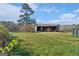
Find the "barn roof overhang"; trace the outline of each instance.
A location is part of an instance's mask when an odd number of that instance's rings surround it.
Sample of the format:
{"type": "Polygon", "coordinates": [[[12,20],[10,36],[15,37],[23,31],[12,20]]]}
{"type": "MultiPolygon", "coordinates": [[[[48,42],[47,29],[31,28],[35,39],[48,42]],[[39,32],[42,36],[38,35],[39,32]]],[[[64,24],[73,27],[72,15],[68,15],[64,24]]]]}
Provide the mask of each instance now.
{"type": "Polygon", "coordinates": [[[58,24],[36,24],[36,26],[58,26],[58,24]]]}

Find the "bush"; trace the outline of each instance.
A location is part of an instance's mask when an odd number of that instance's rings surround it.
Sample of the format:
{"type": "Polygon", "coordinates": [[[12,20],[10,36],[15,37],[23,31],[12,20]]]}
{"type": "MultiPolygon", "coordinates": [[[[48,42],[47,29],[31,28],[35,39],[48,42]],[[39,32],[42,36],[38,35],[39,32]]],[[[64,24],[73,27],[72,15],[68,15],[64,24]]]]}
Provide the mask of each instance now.
{"type": "MultiPolygon", "coordinates": [[[[8,54],[10,56],[31,56],[32,54],[32,52],[31,51],[27,49],[22,46],[21,45],[19,41],[18,44],[15,45],[8,54]]],[[[17,42],[16,41],[16,43],[17,43],[17,42]]]]}
{"type": "Polygon", "coordinates": [[[4,39],[8,38],[8,34],[9,34],[7,29],[2,25],[0,25],[0,39],[4,39]]]}
{"type": "Polygon", "coordinates": [[[0,25],[0,54],[7,52],[8,53],[13,47],[14,46],[16,45],[17,41],[15,37],[11,36],[6,28],[2,25],[0,25]]]}
{"type": "Polygon", "coordinates": [[[0,25],[0,47],[2,48],[6,47],[5,46],[8,42],[9,35],[8,30],[4,27],[6,26],[0,25]]]}

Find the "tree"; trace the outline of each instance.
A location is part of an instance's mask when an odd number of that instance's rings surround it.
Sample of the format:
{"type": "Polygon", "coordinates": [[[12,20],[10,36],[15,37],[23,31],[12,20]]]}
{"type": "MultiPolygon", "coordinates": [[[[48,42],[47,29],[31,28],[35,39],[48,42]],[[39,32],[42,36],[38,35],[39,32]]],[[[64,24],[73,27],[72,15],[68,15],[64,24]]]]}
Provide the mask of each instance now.
{"type": "Polygon", "coordinates": [[[11,21],[0,21],[0,25],[3,25],[11,32],[17,31],[17,23],[15,23],[11,21]]]}
{"type": "MultiPolygon", "coordinates": [[[[18,23],[23,25],[24,24],[27,26],[25,27],[29,27],[26,25],[31,24],[35,24],[36,22],[36,20],[34,19],[30,19],[30,17],[34,12],[30,6],[26,3],[25,2],[22,6],[22,9],[20,9],[21,15],[20,16],[20,20],[19,18],[18,23]]],[[[26,30],[27,32],[27,29],[26,30]]]]}

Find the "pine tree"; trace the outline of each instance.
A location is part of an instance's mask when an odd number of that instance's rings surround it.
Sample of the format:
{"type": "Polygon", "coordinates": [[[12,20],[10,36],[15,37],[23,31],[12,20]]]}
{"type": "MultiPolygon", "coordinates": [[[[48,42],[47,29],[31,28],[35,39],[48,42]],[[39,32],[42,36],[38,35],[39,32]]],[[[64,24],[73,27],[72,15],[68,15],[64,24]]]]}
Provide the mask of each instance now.
{"type": "MultiPolygon", "coordinates": [[[[20,9],[21,15],[20,14],[20,19],[18,21],[19,24],[24,24],[27,26],[25,27],[29,27],[27,25],[32,24],[36,24],[36,20],[34,19],[30,19],[30,16],[33,15],[34,12],[30,6],[26,3],[25,2],[22,6],[22,9],[20,9]]],[[[26,30],[27,32],[27,29],[26,30]]]]}

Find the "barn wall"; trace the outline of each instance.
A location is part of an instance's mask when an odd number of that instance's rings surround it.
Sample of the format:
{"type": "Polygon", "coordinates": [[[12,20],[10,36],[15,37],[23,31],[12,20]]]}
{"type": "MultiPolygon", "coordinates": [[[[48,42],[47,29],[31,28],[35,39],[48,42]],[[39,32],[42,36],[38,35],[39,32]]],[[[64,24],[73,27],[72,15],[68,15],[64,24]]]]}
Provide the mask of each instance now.
{"type": "Polygon", "coordinates": [[[59,31],[64,31],[71,32],[73,28],[73,25],[60,25],[60,27],[59,31]]]}

